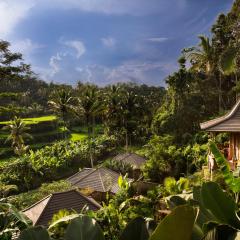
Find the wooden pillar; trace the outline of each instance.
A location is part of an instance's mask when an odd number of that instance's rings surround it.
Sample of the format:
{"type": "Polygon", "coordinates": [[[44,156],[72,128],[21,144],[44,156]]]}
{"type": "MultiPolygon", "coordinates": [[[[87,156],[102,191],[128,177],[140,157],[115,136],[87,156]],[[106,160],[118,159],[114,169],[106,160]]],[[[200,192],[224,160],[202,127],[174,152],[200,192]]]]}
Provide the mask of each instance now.
{"type": "Polygon", "coordinates": [[[240,166],[240,134],[238,133],[235,134],[236,138],[236,147],[235,145],[236,149],[237,162],[237,166],[240,166]]]}
{"type": "Polygon", "coordinates": [[[230,137],[229,148],[229,155],[228,160],[233,160],[234,158],[234,134],[232,133],[230,133],[230,137]]]}

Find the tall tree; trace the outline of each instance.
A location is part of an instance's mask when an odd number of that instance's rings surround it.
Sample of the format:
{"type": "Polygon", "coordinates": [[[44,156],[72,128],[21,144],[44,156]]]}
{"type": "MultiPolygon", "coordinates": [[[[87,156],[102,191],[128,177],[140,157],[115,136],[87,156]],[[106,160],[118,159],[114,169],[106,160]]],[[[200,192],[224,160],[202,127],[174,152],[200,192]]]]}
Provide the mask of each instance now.
{"type": "Polygon", "coordinates": [[[53,95],[53,99],[48,102],[51,107],[57,112],[60,114],[63,122],[64,130],[64,135],[66,139],[66,135],[67,125],[66,123],[67,119],[67,115],[70,109],[73,99],[73,98],[70,91],[63,89],[58,89],[60,90],[56,90],[53,95]]]}
{"type": "Polygon", "coordinates": [[[93,168],[94,162],[92,149],[92,144],[95,137],[95,125],[96,117],[102,112],[103,108],[103,106],[100,100],[100,98],[99,89],[94,85],[88,85],[84,88],[81,87],[78,91],[78,96],[76,99],[76,106],[72,107],[72,109],[75,114],[79,119],[83,118],[87,127],[88,136],[88,140],[90,149],[90,155],[91,165],[93,168]]]}

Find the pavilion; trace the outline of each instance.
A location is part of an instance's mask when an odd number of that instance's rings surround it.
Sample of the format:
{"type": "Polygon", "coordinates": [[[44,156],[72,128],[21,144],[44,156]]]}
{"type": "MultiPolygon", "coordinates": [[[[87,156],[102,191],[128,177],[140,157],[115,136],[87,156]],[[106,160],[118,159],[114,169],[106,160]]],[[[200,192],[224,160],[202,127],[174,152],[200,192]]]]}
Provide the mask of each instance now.
{"type": "Polygon", "coordinates": [[[230,135],[229,148],[228,155],[227,157],[232,166],[233,170],[238,166],[240,166],[240,100],[238,100],[236,104],[234,106],[226,115],[200,124],[201,129],[211,133],[213,136],[219,133],[229,133],[230,135]]]}

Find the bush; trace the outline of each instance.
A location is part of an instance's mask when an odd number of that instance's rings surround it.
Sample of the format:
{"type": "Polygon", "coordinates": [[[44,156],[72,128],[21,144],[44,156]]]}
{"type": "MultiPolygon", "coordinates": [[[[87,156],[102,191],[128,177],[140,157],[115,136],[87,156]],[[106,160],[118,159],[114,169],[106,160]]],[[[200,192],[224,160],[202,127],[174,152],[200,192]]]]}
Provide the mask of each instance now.
{"type": "MultiPolygon", "coordinates": [[[[89,154],[89,145],[87,140],[75,142],[71,141],[60,141],[50,146],[48,146],[36,151],[31,151],[8,166],[2,169],[0,176],[0,180],[5,184],[11,184],[19,186],[19,190],[22,191],[28,190],[39,186],[41,182],[48,181],[57,180],[61,178],[69,176],[75,172],[77,172],[79,168],[90,167],[89,154]]],[[[93,156],[96,161],[104,157],[114,149],[115,143],[115,138],[103,135],[98,137],[97,137],[93,143],[94,151],[93,156]]]]}
{"type": "Polygon", "coordinates": [[[120,172],[123,176],[124,175],[128,173],[132,173],[133,168],[132,168],[131,164],[126,163],[122,161],[117,161],[113,159],[108,159],[108,160],[103,163],[103,164],[105,167],[110,169],[116,172],[120,172]]]}
{"type": "Polygon", "coordinates": [[[42,182],[42,177],[39,173],[34,170],[30,162],[28,162],[27,158],[23,157],[24,158],[18,159],[1,169],[0,170],[1,174],[0,175],[0,182],[1,182],[6,185],[14,185],[18,186],[18,189],[20,192],[23,191],[40,186],[41,180],[42,182]]]}

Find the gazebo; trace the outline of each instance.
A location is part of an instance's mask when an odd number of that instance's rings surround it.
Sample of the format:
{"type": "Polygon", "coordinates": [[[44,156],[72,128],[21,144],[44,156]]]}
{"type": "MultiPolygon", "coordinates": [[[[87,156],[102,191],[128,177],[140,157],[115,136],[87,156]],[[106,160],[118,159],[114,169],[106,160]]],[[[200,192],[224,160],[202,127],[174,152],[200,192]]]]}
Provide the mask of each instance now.
{"type": "Polygon", "coordinates": [[[240,166],[240,100],[238,100],[236,104],[234,106],[226,115],[200,124],[201,129],[209,132],[216,136],[217,133],[221,133],[225,132],[230,134],[230,138],[228,155],[228,159],[231,164],[233,169],[236,169],[237,166],[240,166]]]}

